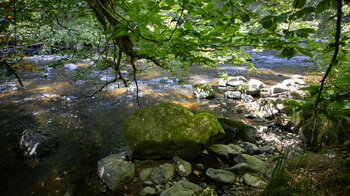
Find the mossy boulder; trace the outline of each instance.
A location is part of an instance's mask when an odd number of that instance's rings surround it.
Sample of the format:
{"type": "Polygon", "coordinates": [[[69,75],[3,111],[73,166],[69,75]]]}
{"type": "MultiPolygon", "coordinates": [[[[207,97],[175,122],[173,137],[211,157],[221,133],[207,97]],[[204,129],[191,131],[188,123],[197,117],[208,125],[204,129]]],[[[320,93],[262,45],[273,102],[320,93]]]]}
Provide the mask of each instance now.
{"type": "Polygon", "coordinates": [[[253,127],[242,122],[238,120],[233,120],[225,118],[219,118],[218,120],[221,125],[223,128],[226,134],[225,136],[225,140],[230,141],[231,141],[237,138],[237,137],[245,141],[251,142],[255,142],[257,134],[257,132],[256,128],[253,127]]]}
{"type": "Polygon", "coordinates": [[[225,135],[224,131],[214,115],[207,113],[193,114],[192,112],[181,106],[173,103],[163,103],[158,105],[143,108],[129,116],[123,123],[123,132],[129,147],[134,158],[146,159],[169,158],[176,156],[186,159],[193,159],[200,154],[203,149],[225,135]]]}

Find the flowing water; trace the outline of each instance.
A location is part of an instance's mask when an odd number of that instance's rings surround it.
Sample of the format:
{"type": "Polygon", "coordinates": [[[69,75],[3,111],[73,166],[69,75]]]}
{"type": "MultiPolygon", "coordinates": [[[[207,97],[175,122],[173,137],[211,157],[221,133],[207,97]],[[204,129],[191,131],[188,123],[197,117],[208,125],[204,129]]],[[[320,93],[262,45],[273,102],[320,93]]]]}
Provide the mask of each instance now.
{"type": "MultiPolygon", "coordinates": [[[[42,73],[19,73],[24,82],[25,88],[20,88],[15,77],[7,78],[0,81],[0,124],[1,128],[0,137],[0,171],[1,195],[63,195],[68,189],[73,187],[75,195],[98,195],[102,193],[96,190],[96,184],[100,183],[97,176],[97,161],[106,156],[113,153],[118,153],[126,150],[126,144],[122,134],[122,124],[125,118],[139,108],[136,103],[136,89],[134,84],[125,89],[122,84],[111,84],[104,90],[92,97],[88,97],[96,90],[96,86],[100,86],[114,75],[108,70],[100,72],[95,70],[83,80],[75,79],[75,71],[73,71],[61,67],[48,71],[48,77],[43,77],[42,73]],[[36,159],[25,157],[18,144],[20,135],[26,129],[40,130],[55,133],[58,137],[58,146],[47,156],[41,159],[36,159]]],[[[151,68],[142,64],[138,67],[146,71],[139,75],[138,80],[140,91],[139,98],[141,107],[168,101],[178,103],[196,113],[206,111],[221,117],[242,118],[231,112],[236,105],[235,101],[225,101],[221,90],[216,87],[219,73],[225,72],[232,76],[240,75],[261,80],[268,85],[273,85],[295,74],[305,75],[311,64],[306,57],[294,57],[289,61],[277,58],[275,53],[267,51],[260,54],[252,54],[252,62],[261,73],[257,75],[252,74],[246,67],[232,67],[228,65],[221,65],[216,69],[203,69],[198,66],[190,67],[188,74],[181,74],[187,84],[178,84],[178,79],[163,70],[151,68]],[[193,96],[193,85],[204,80],[213,85],[217,95],[215,99],[209,100],[196,100],[193,96]]],[[[37,66],[44,67],[48,62],[48,56],[28,58],[37,66]]],[[[89,61],[78,64],[78,69],[85,69],[89,61]]],[[[125,76],[131,78],[125,71],[125,76]]]]}

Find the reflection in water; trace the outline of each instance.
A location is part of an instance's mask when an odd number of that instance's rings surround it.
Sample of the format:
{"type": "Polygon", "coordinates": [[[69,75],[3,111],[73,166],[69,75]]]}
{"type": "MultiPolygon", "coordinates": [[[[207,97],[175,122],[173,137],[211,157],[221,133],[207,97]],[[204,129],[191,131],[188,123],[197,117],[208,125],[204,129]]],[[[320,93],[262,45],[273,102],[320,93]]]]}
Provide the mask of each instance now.
{"type": "MultiPolygon", "coordinates": [[[[135,105],[135,86],[131,83],[130,87],[125,87],[121,84],[110,84],[106,90],[92,97],[88,97],[104,82],[99,79],[112,77],[111,71],[104,71],[96,78],[94,74],[89,75],[83,80],[75,80],[74,72],[61,68],[49,71],[48,77],[43,77],[40,73],[20,74],[25,83],[25,89],[18,88],[14,78],[8,78],[1,81],[0,106],[0,121],[1,125],[0,140],[0,151],[2,156],[0,160],[1,186],[0,191],[2,195],[63,195],[68,189],[75,190],[75,195],[100,195],[101,193],[96,187],[100,183],[96,173],[96,165],[98,160],[112,153],[116,153],[126,150],[126,145],[122,133],[122,123],[127,116],[139,108],[135,105]],[[25,129],[39,129],[43,131],[53,132],[59,137],[59,146],[48,156],[40,160],[26,158],[18,147],[18,137],[25,129]]],[[[158,69],[149,69],[146,65],[141,66],[147,71],[139,75],[140,95],[140,101],[142,107],[167,101],[180,104],[196,113],[201,112],[209,112],[219,117],[241,118],[231,110],[237,106],[233,100],[225,101],[221,90],[214,86],[214,90],[217,95],[215,99],[209,100],[197,100],[192,97],[193,85],[204,80],[212,85],[216,85],[219,73],[225,72],[231,75],[240,75],[261,80],[268,84],[273,84],[282,80],[292,74],[304,74],[307,70],[305,64],[289,66],[285,63],[279,66],[268,66],[269,70],[261,64],[257,65],[262,74],[254,75],[242,67],[219,66],[219,69],[202,69],[198,66],[194,66],[189,69],[189,74],[181,74],[187,84],[178,84],[178,79],[166,72],[158,69]]],[[[77,69],[83,69],[88,64],[80,63],[77,69]]]]}

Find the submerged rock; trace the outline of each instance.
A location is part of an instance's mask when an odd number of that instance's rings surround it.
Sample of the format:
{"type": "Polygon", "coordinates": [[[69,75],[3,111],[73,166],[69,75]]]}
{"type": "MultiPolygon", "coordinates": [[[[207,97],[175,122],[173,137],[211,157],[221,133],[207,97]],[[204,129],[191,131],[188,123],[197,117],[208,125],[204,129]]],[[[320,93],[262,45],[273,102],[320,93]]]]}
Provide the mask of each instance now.
{"type": "Polygon", "coordinates": [[[148,159],[169,158],[176,156],[186,159],[193,159],[200,154],[203,149],[218,139],[224,136],[224,132],[220,124],[214,116],[208,113],[194,114],[182,106],[172,103],[164,103],[154,106],[143,108],[129,116],[123,123],[123,131],[130,149],[134,158],[148,159]]]}
{"type": "Polygon", "coordinates": [[[31,130],[25,130],[21,135],[19,143],[21,147],[25,149],[26,153],[30,156],[37,157],[41,157],[45,156],[49,153],[51,149],[57,147],[58,143],[57,142],[57,138],[52,134],[39,131],[31,130]]]}
{"type": "Polygon", "coordinates": [[[108,156],[100,160],[97,165],[98,167],[98,175],[107,185],[112,191],[114,191],[118,189],[123,187],[126,183],[131,182],[135,175],[135,166],[134,164],[123,159],[123,157],[117,154],[113,154],[113,155],[108,156]]]}
{"type": "Polygon", "coordinates": [[[199,186],[195,184],[188,181],[180,181],[176,183],[176,184],[162,192],[161,192],[160,196],[180,196],[178,195],[185,196],[195,196],[199,195],[202,191],[202,188],[199,186]]]}
{"type": "Polygon", "coordinates": [[[215,97],[214,91],[213,90],[209,84],[202,84],[204,83],[195,85],[194,90],[193,92],[195,97],[201,99],[211,99],[215,97]]]}
{"type": "Polygon", "coordinates": [[[223,183],[231,184],[235,182],[235,176],[232,172],[220,169],[216,169],[211,168],[207,169],[206,174],[208,177],[216,181],[223,183]]]}

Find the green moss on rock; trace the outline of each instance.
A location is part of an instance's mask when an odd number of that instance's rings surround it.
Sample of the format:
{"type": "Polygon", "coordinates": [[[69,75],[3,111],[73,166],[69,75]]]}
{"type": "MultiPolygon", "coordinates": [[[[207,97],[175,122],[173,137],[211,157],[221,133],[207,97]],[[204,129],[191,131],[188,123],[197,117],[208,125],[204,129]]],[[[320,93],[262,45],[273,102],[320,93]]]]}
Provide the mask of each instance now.
{"type": "Polygon", "coordinates": [[[164,103],[157,105],[144,108],[130,115],[123,123],[123,132],[127,140],[128,145],[132,153],[133,157],[138,158],[150,159],[163,158],[170,158],[174,156],[179,156],[185,159],[192,159],[199,155],[203,148],[207,146],[224,135],[224,132],[216,118],[216,117],[208,113],[194,114],[182,106],[172,103],[164,103]]]}

